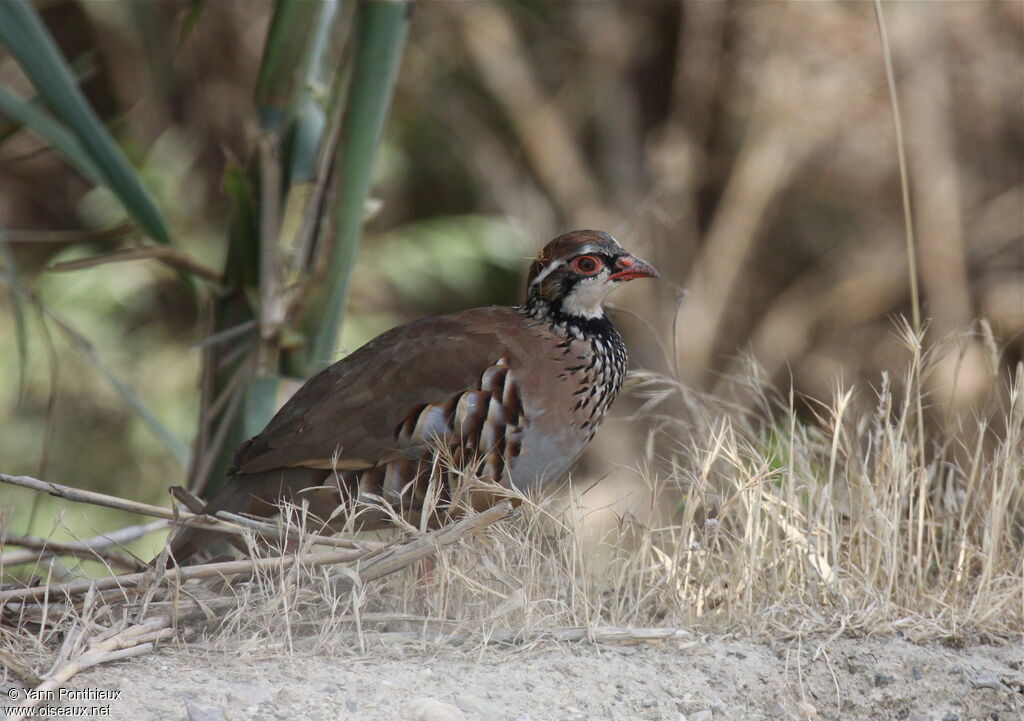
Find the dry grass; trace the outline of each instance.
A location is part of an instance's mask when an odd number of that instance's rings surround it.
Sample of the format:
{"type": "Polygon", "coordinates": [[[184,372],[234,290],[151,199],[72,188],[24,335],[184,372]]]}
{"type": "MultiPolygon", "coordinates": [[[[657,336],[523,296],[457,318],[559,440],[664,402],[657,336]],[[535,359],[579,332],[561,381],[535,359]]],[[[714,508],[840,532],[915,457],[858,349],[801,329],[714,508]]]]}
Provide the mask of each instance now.
{"type": "MultiPolygon", "coordinates": [[[[296,628],[317,624],[319,633],[302,644],[325,650],[349,650],[355,637],[361,649],[373,632],[422,631],[421,641],[474,636],[478,642],[513,628],[528,637],[550,627],[679,627],[697,631],[780,637],[816,632],[875,633],[901,631],[913,638],[1005,637],[1024,631],[1022,555],[1024,544],[1024,370],[1011,379],[996,379],[992,407],[972,418],[947,419],[944,430],[928,431],[915,415],[922,381],[945,357],[939,350],[925,354],[909,330],[903,331],[912,358],[902,379],[883,378],[877,390],[859,389],[857,395],[873,395],[872,404],[856,403],[853,389],[840,390],[815,424],[797,418],[793,399],[774,396],[750,372],[742,388],[758,402],[730,405],[694,394],[671,378],[638,373],[632,391],[648,398],[637,419],[652,423],[649,467],[635,476],[647,486],[648,507],[618,516],[611,530],[594,535],[600,510],[588,505],[588,486],[541,504],[525,501],[520,518],[488,530],[439,557],[430,581],[414,570],[338,598],[326,570],[309,586],[270,576],[251,588],[249,601],[229,618],[228,645],[249,638],[254,650],[270,642],[291,649],[292,636],[280,634],[283,617],[296,628]]],[[[920,404],[927,412],[942,400],[923,397],[920,404]]]]}
{"type": "MultiPolygon", "coordinates": [[[[461,645],[471,651],[490,641],[633,638],[649,627],[778,639],[814,633],[855,634],[902,632],[912,639],[997,640],[1024,632],[1024,369],[1018,367],[1013,378],[992,377],[991,407],[968,418],[945,416],[941,425],[916,416],[918,405],[935,417],[943,399],[920,395],[924,380],[957,344],[923,351],[910,329],[903,330],[910,361],[902,378],[883,377],[876,389],[841,389],[812,423],[797,416],[794,400],[766,390],[754,368],[733,383],[742,403],[701,397],[671,378],[648,373],[635,374],[631,392],[645,400],[633,421],[650,426],[644,469],[632,474],[644,486],[643,503],[599,530],[611,512],[590,502],[593,486],[575,486],[555,499],[524,499],[516,518],[467,534],[439,555],[431,571],[417,565],[380,580],[359,580],[359,566],[262,565],[242,583],[172,586],[170,596],[144,592],[117,613],[134,623],[184,604],[195,612],[180,628],[194,649],[231,649],[232,653],[358,653],[382,642],[461,645]],[[194,623],[204,613],[216,623],[194,623]]],[[[47,622],[4,629],[2,655],[40,673],[73,629],[91,630],[93,640],[111,626],[110,597],[91,592],[84,601],[48,598],[47,622]]],[[[280,537],[294,536],[294,516],[286,513],[279,522],[280,537]]]]}
{"type": "Polygon", "coordinates": [[[993,378],[993,406],[971,418],[947,418],[942,430],[915,415],[917,407],[933,412],[943,399],[921,396],[922,380],[945,360],[942,348],[926,353],[909,330],[903,332],[911,357],[903,379],[882,378],[878,389],[841,389],[813,424],[798,419],[793,400],[773,396],[751,371],[742,379],[750,413],[696,395],[670,378],[638,373],[633,391],[648,398],[637,419],[652,423],[647,470],[635,474],[648,488],[649,507],[620,516],[613,529],[594,540],[586,491],[570,494],[559,513],[534,505],[524,511],[524,521],[494,531],[483,550],[476,544],[442,558],[435,583],[413,596],[409,581],[364,599],[366,611],[408,611],[426,607],[428,616],[481,625],[532,628],[563,625],[672,626],[711,632],[781,636],[813,632],[904,632],[914,637],[1006,636],[1024,631],[1022,556],[1024,535],[1024,370],[1018,368],[1014,378],[993,378]],[[872,403],[855,402],[855,395],[873,395],[872,403]]]}

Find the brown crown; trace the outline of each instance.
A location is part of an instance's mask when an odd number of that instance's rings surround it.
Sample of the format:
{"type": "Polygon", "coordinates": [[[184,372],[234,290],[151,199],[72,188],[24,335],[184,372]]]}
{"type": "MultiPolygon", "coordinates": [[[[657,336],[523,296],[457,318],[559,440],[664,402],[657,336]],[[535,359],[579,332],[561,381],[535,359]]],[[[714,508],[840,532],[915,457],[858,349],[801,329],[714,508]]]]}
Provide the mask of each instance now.
{"type": "Polygon", "coordinates": [[[569,258],[577,254],[582,247],[589,245],[593,246],[599,251],[615,255],[622,252],[622,248],[614,238],[606,232],[594,230],[574,230],[559,236],[549,242],[534,259],[528,272],[527,283],[528,288],[540,272],[554,260],[569,258]]]}

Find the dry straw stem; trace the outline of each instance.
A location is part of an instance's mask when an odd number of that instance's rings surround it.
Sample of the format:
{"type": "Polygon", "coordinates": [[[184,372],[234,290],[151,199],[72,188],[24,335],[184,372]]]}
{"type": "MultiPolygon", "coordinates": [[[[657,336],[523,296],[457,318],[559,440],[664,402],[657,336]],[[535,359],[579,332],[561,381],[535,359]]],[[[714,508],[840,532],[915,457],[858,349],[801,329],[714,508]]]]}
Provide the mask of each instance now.
{"type": "MultiPolygon", "coordinates": [[[[482,525],[508,512],[509,504],[461,521],[463,534],[450,527],[357,558],[354,550],[347,567],[332,569],[308,563],[320,553],[181,570],[196,574],[242,573],[226,595],[196,583],[172,585],[173,601],[160,594],[148,606],[149,612],[221,619],[213,644],[233,653],[365,652],[369,643],[458,644],[464,652],[491,642],[613,638],[599,629],[656,628],[788,638],[812,634],[901,632],[911,638],[983,639],[998,642],[1024,632],[1020,590],[1024,585],[1024,367],[993,381],[1007,388],[971,416],[930,431],[922,454],[914,410],[924,394],[919,379],[929,376],[951,345],[923,349],[907,323],[902,333],[911,357],[903,375],[882,377],[877,389],[837,388],[834,402],[817,407],[818,422],[810,424],[798,413],[794,395],[781,396],[765,384],[763,372],[752,366],[726,383],[722,398],[704,397],[673,378],[650,373],[635,373],[631,387],[644,403],[637,417],[653,428],[642,471],[617,470],[619,485],[586,483],[557,503],[523,501],[517,523],[482,525]],[[438,556],[429,585],[411,573],[387,575],[450,542],[447,552],[438,556]],[[753,401],[735,404],[733,393],[753,401]]],[[[44,620],[52,635],[68,621],[51,622],[56,613],[81,614],[80,604],[63,604],[55,584],[44,603],[12,602],[8,610],[44,620]]],[[[22,593],[21,599],[39,598],[39,589],[22,593]]],[[[105,601],[117,606],[120,588],[105,601]]]]}
{"type": "MultiPolygon", "coordinates": [[[[45,481],[27,476],[11,476],[0,472],[0,482],[27,488],[76,502],[91,504],[168,520],[179,526],[193,527],[240,536],[247,536],[247,528],[257,530],[262,534],[279,539],[300,540],[299,535],[286,534],[269,524],[249,520],[233,514],[219,514],[214,517],[182,510],[175,510],[100,493],[80,489],[49,481],[45,481]]],[[[373,548],[376,544],[305,533],[302,539],[310,539],[315,544],[346,548],[373,548]]]]}
{"type": "Polygon", "coordinates": [[[55,263],[46,269],[52,272],[65,272],[94,267],[114,262],[120,262],[151,259],[156,260],[170,267],[182,270],[215,283],[221,281],[222,277],[219,272],[204,265],[181,250],[168,246],[141,246],[119,249],[89,257],[55,263]]]}
{"type": "MultiPolygon", "coordinates": [[[[43,692],[57,688],[81,670],[97,664],[145,654],[152,651],[156,642],[172,637],[185,622],[198,616],[202,620],[213,620],[218,612],[238,607],[238,598],[232,595],[201,599],[180,585],[173,589],[175,597],[172,602],[158,601],[154,605],[171,611],[128,625],[126,607],[115,599],[102,599],[100,591],[116,588],[122,590],[150,585],[138,606],[138,616],[145,616],[157,584],[207,578],[223,578],[245,574],[244,580],[260,579],[269,570],[283,579],[287,571],[301,567],[305,569],[345,562],[359,561],[346,580],[358,587],[367,581],[385,576],[435,553],[441,548],[510,515],[514,507],[511,501],[504,501],[488,509],[401,544],[375,551],[342,550],[320,553],[243,560],[148,572],[4,591],[0,595],[0,606],[34,600],[41,603],[44,628],[49,615],[50,599],[86,593],[83,604],[63,607],[59,625],[70,625],[53,671],[46,676],[35,690],[43,692]],[[97,607],[101,612],[122,620],[113,627],[102,630],[87,644],[81,644],[82,629],[96,626],[97,607]]],[[[23,718],[28,710],[38,704],[43,693],[39,694],[14,711],[14,718],[23,718]]],[[[125,594],[123,601],[138,601],[136,594],[125,594]]]]}
{"type": "MultiPolygon", "coordinates": [[[[433,554],[441,547],[449,545],[468,533],[491,524],[508,516],[513,510],[512,502],[504,501],[480,513],[448,525],[405,543],[375,551],[348,549],[317,553],[221,562],[167,569],[158,576],[163,581],[184,581],[207,578],[223,578],[239,574],[275,570],[285,571],[297,565],[313,567],[356,561],[355,582],[364,582],[385,576],[433,554]]],[[[144,572],[0,591],[0,605],[15,601],[38,600],[86,593],[92,590],[99,591],[140,587],[158,578],[157,571],[144,572]]]]}
{"type": "Polygon", "coordinates": [[[922,330],[916,263],[913,219],[911,207],[909,183],[906,156],[903,137],[902,122],[890,48],[882,6],[880,0],[873,0],[882,50],[893,118],[893,122],[899,165],[908,266],[911,295],[913,328],[917,334],[922,330]]]}
{"type": "Polygon", "coordinates": [[[114,565],[137,571],[143,564],[135,559],[105,550],[113,546],[119,546],[147,535],[168,529],[171,525],[164,519],[143,524],[131,526],[82,540],[69,543],[58,543],[49,539],[30,536],[10,536],[0,539],[4,545],[22,546],[23,550],[12,551],[0,554],[0,569],[22,564],[38,562],[44,558],[61,555],[67,555],[87,559],[98,559],[114,565]]]}
{"type": "MultiPolygon", "coordinates": [[[[366,552],[351,550],[340,550],[299,556],[275,557],[223,562],[169,569],[163,575],[163,579],[169,581],[184,581],[215,577],[221,578],[241,573],[275,569],[287,570],[300,561],[304,564],[312,566],[326,565],[356,560],[366,552]]],[[[140,587],[156,579],[156,573],[151,571],[55,584],[48,584],[4,591],[0,592],[0,604],[31,599],[40,601],[50,597],[62,597],[86,593],[92,589],[99,591],[140,587]]]]}

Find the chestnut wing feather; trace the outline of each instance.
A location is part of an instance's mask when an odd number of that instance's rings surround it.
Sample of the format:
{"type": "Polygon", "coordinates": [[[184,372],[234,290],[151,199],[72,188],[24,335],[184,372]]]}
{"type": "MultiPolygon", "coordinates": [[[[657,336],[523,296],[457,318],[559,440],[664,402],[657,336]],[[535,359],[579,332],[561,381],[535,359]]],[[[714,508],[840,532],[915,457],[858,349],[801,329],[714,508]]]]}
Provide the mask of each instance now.
{"type": "Polygon", "coordinates": [[[479,387],[481,374],[506,351],[498,334],[502,327],[518,321],[512,308],[485,308],[417,321],[389,330],[308,380],[274,417],[263,431],[239,448],[234,460],[238,473],[258,473],[279,468],[298,466],[347,469],[369,468],[400,449],[396,431],[412,410],[425,404],[440,403],[465,390],[479,387]]]}

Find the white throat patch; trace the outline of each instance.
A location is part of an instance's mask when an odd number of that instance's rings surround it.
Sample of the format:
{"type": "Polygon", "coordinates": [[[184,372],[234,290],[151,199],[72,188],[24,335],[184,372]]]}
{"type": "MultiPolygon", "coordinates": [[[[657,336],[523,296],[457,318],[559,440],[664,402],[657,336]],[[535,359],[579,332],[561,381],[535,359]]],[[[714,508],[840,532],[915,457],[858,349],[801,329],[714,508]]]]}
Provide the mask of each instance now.
{"type": "Polygon", "coordinates": [[[600,318],[604,315],[601,305],[604,298],[613,288],[615,283],[609,280],[609,271],[605,268],[597,275],[580,280],[569,294],[562,300],[561,308],[564,313],[590,319],[600,318]]]}

